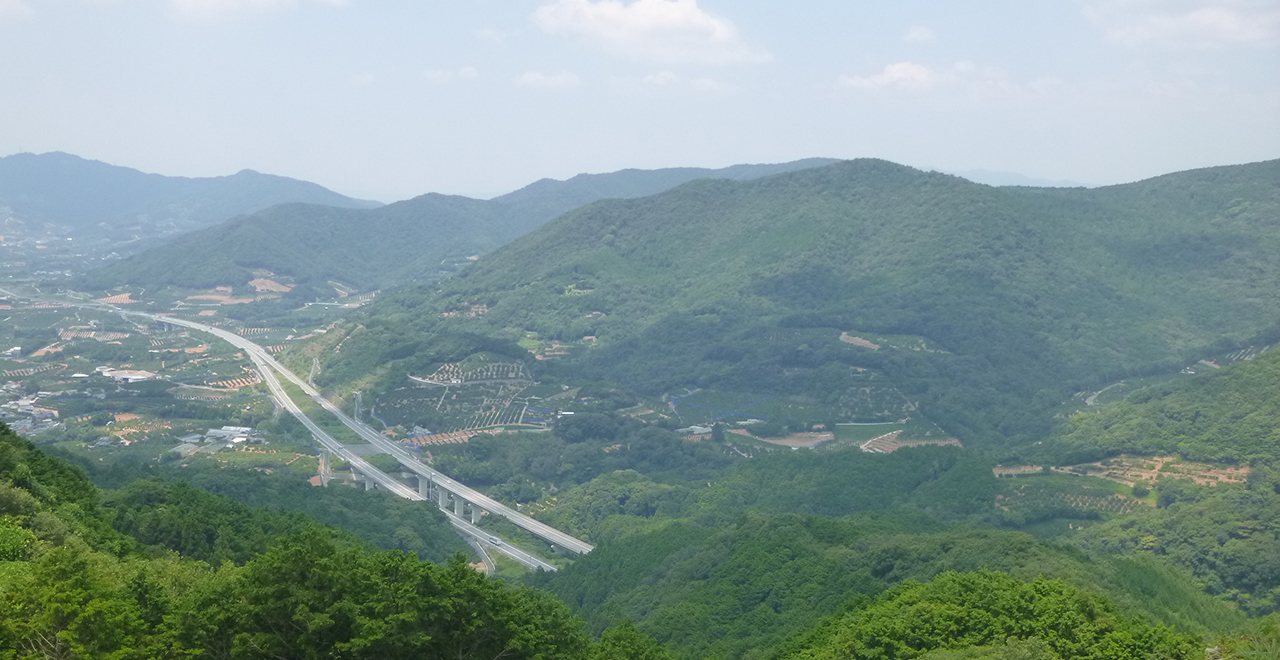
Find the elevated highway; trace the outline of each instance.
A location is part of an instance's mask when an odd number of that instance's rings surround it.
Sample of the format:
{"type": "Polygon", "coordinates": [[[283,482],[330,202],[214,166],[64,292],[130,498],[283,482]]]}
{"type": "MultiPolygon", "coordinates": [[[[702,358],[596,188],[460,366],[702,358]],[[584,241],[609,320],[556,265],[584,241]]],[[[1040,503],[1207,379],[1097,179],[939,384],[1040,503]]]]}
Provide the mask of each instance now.
{"type": "Polygon", "coordinates": [[[475,490],[422,463],[413,452],[388,439],[365,424],[348,416],[321,395],[319,391],[278,362],[261,346],[246,338],[224,330],[187,320],[119,310],[124,313],[209,333],[245,351],[262,373],[273,393],[286,402],[289,410],[315,434],[326,447],[352,465],[354,470],[386,489],[408,499],[422,500],[430,498],[448,513],[452,502],[453,518],[460,519],[469,512],[472,526],[478,522],[481,511],[501,516],[519,527],[548,542],[557,550],[581,555],[595,549],[588,543],[534,519],[475,490]],[[416,492],[357,456],[354,461],[347,457],[355,455],[326,433],[306,416],[286,394],[272,372],[277,372],[299,388],[319,405],[368,442],[398,460],[419,483],[416,492]],[[387,485],[386,480],[394,482],[395,486],[387,485]]]}
{"type": "Polygon", "coordinates": [[[476,525],[482,510],[504,516],[557,547],[581,554],[594,548],[588,544],[526,516],[475,491],[422,464],[413,455],[361,423],[347,416],[321,396],[316,390],[277,361],[261,346],[240,336],[221,329],[182,319],[126,310],[101,303],[88,304],[23,296],[0,288],[0,294],[40,302],[58,303],[82,308],[103,310],[183,327],[211,334],[244,350],[260,373],[275,400],[309,430],[325,450],[343,459],[365,480],[366,488],[377,486],[400,497],[414,501],[432,500],[441,508],[451,523],[464,535],[471,537],[485,548],[502,553],[528,568],[555,571],[556,567],[537,556],[515,547],[476,525]],[[417,477],[418,489],[414,489],[382,471],[348,448],[309,418],[288,394],[276,377],[276,371],[301,388],[319,404],[364,438],[376,437],[378,448],[395,448],[394,456],[417,477]],[[463,518],[469,508],[472,520],[463,518]]]}

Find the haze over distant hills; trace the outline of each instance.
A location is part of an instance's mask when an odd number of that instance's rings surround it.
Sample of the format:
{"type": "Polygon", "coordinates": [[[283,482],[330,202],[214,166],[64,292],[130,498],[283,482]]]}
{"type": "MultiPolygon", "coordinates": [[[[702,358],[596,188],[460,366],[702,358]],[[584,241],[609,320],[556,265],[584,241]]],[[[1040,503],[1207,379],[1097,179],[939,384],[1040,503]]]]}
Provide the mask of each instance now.
{"type": "Polygon", "coordinates": [[[885,372],[924,413],[964,440],[1006,441],[1043,434],[1050,422],[1047,411],[1082,386],[1137,372],[1165,369],[1280,329],[1280,225],[1280,161],[1195,170],[1099,189],[996,188],[876,160],[858,160],[750,181],[699,180],[648,198],[599,202],[567,214],[486,257],[439,289],[413,286],[378,301],[360,316],[367,329],[354,333],[327,370],[330,383],[399,357],[413,370],[432,360],[432,334],[471,332],[517,340],[528,330],[550,339],[574,341],[590,334],[600,342],[578,365],[583,373],[650,393],[713,385],[741,390],[800,394],[834,401],[855,385],[849,367],[885,372]],[[924,341],[917,350],[869,349],[840,342],[841,331],[913,336],[924,341]],[[483,316],[445,313],[460,309],[483,309],[483,316]]]}
{"type": "Polygon", "coordinates": [[[205,288],[217,285],[241,285],[253,278],[253,269],[264,269],[293,279],[300,287],[297,296],[320,290],[329,279],[368,289],[438,279],[466,263],[468,257],[484,254],[532,230],[560,214],[599,199],[642,197],[700,178],[743,180],[828,164],[831,159],[808,159],[785,164],[741,165],[722,169],[680,168],[656,170],[627,170],[606,174],[580,175],[565,181],[545,179],[511,193],[487,201],[432,193],[367,211],[309,204],[285,204],[180,237],[148,252],[118,262],[85,276],[82,287],[100,289],[122,285],[205,288]]]}
{"type": "Polygon", "coordinates": [[[1011,172],[976,169],[961,171],[947,171],[946,173],[953,174],[974,182],[994,186],[1059,187],[1094,187],[1087,184],[1075,181],[1065,180],[1054,180],[1030,177],[1017,173],[1011,172]]]}
{"type": "Polygon", "coordinates": [[[284,202],[304,202],[351,208],[374,208],[378,203],[349,198],[312,183],[245,170],[230,176],[203,178],[169,177],[56,152],[41,154],[23,153],[0,158],[0,208],[7,208],[6,233],[13,234],[19,222],[29,232],[46,226],[60,227],[62,232],[83,239],[105,238],[118,241],[152,238],[194,230],[243,214],[252,213],[284,202]]]}

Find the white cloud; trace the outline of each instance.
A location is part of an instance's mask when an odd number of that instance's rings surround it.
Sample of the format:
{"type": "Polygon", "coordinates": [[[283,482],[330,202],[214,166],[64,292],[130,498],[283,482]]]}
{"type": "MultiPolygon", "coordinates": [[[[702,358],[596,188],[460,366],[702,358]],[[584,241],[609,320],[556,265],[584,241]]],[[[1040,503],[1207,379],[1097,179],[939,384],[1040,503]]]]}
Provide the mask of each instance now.
{"type": "Polygon", "coordinates": [[[710,78],[695,78],[688,82],[689,88],[693,91],[700,94],[717,95],[727,95],[736,93],[738,89],[732,85],[710,78]]]}
{"type": "Polygon", "coordinates": [[[1274,0],[1087,0],[1084,10],[1086,17],[1101,28],[1112,42],[1128,47],[1191,48],[1211,48],[1237,46],[1274,45],[1280,41],[1280,5],[1274,0]]]}
{"type": "Polygon", "coordinates": [[[633,59],[665,63],[731,64],[764,62],[772,58],[768,52],[748,45],[742,41],[735,26],[727,20],[704,11],[698,7],[697,0],[636,0],[625,4],[620,0],[555,0],[538,8],[533,15],[537,25],[548,33],[577,35],[614,53],[633,59]]]}
{"type": "Polygon", "coordinates": [[[475,31],[475,37],[479,40],[497,46],[505,46],[508,39],[508,35],[502,31],[492,28],[482,28],[475,31]]]}
{"type": "Polygon", "coordinates": [[[430,83],[436,85],[444,85],[456,81],[473,79],[479,76],[478,70],[473,67],[465,66],[455,71],[431,70],[424,72],[424,78],[430,83]]]}
{"type": "Polygon", "coordinates": [[[930,67],[912,62],[900,62],[887,65],[880,72],[863,76],[840,76],[836,86],[868,92],[882,92],[899,91],[919,93],[950,89],[983,95],[1017,93],[1038,93],[1052,88],[1055,84],[1051,79],[1044,79],[1023,85],[1013,82],[1003,70],[991,67],[981,67],[971,61],[962,60],[943,67],[930,67]]]}
{"type": "Polygon", "coordinates": [[[736,86],[707,77],[688,78],[669,71],[662,71],[638,77],[620,77],[611,79],[610,84],[615,91],[634,96],[666,96],[684,94],[703,96],[721,97],[733,95],[740,91],[736,86]]]}
{"type": "Polygon", "coordinates": [[[876,90],[888,88],[893,88],[913,90],[925,90],[934,86],[938,81],[939,77],[934,71],[925,66],[909,62],[901,62],[888,65],[879,73],[868,76],[843,76],[838,80],[841,85],[858,89],[869,90],[876,90]]]}
{"type": "Polygon", "coordinates": [[[643,84],[658,87],[668,87],[677,84],[681,81],[680,77],[669,71],[664,71],[654,74],[650,74],[643,77],[639,80],[643,84]]]}
{"type": "Polygon", "coordinates": [[[535,71],[528,71],[521,75],[515,80],[515,84],[520,87],[555,90],[577,88],[581,83],[581,79],[575,74],[565,70],[555,73],[546,73],[535,71]]]}
{"type": "Polygon", "coordinates": [[[934,30],[925,26],[913,26],[908,31],[904,37],[904,41],[911,43],[924,43],[932,41],[936,35],[934,30]]]}
{"type": "Polygon", "coordinates": [[[33,13],[28,5],[21,0],[0,0],[0,21],[8,19],[23,19],[28,17],[33,13]]]}
{"type": "MultiPolygon", "coordinates": [[[[242,18],[280,10],[296,8],[302,0],[171,0],[171,11],[175,17],[182,20],[200,22],[212,22],[242,18]]],[[[345,0],[303,0],[329,6],[340,6],[345,4],[345,0]]]]}

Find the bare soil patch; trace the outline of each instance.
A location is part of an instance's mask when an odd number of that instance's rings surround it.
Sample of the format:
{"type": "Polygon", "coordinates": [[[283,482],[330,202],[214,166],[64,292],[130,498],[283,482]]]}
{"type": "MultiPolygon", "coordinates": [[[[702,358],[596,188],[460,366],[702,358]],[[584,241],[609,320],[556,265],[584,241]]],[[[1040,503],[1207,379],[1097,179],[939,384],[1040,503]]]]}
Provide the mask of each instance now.
{"type": "Polygon", "coordinates": [[[841,342],[847,343],[863,347],[869,348],[873,350],[879,350],[880,346],[868,340],[842,332],[840,339],[841,342]]]}
{"type": "Polygon", "coordinates": [[[288,285],[282,284],[273,280],[259,277],[252,280],[248,283],[258,292],[277,292],[282,293],[291,291],[292,287],[288,285]]]}
{"type": "Polygon", "coordinates": [[[812,447],[827,441],[834,440],[834,434],[830,432],[807,432],[803,433],[798,433],[782,438],[757,438],[758,440],[772,444],[793,447],[812,447]]]}
{"type": "Polygon", "coordinates": [[[1140,457],[1123,455],[1114,459],[1065,467],[1054,467],[1054,471],[1100,477],[1132,486],[1140,480],[1151,485],[1161,478],[1188,479],[1199,485],[1215,485],[1227,483],[1245,483],[1250,471],[1249,466],[1223,466],[1183,461],[1174,456],[1140,457]]]}

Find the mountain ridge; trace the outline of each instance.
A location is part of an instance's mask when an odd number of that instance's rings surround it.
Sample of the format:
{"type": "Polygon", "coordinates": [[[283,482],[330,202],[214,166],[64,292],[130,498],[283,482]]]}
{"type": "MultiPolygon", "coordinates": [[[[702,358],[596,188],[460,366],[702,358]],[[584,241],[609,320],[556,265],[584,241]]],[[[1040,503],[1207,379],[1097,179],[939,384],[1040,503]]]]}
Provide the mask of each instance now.
{"type": "Polygon", "coordinates": [[[221,285],[240,285],[252,279],[252,269],[261,268],[294,278],[314,291],[332,279],[363,288],[386,288],[414,281],[433,281],[452,273],[471,256],[486,253],[530,231],[555,216],[606,196],[635,196],[652,194],[700,176],[764,176],[793,168],[805,168],[824,161],[813,159],[775,165],[747,165],[715,170],[684,168],[665,170],[626,170],[609,174],[581,175],[564,182],[545,179],[493,200],[429,193],[371,210],[346,213],[305,206],[275,208],[231,220],[222,226],[184,236],[152,251],[107,266],[80,280],[83,287],[101,289],[127,284],[158,283],[199,288],[221,285]],[[282,234],[295,237],[292,245],[280,245],[282,234]],[[179,262],[187,272],[177,273],[179,262]]]}
{"type": "MultiPolygon", "coordinates": [[[[437,288],[417,286],[378,301],[359,317],[370,329],[365,340],[395,347],[410,341],[402,327],[421,333],[479,332],[517,341],[525,331],[562,342],[596,336],[599,346],[580,361],[587,374],[652,393],[713,383],[745,389],[764,379],[785,390],[829,364],[890,371],[905,394],[963,438],[1028,437],[1048,431],[1048,420],[1030,412],[1066,398],[1071,387],[1143,370],[1175,369],[1198,352],[1244,343],[1280,324],[1280,303],[1261,293],[1280,285],[1279,161],[1190,171],[1102,189],[995,188],[870,158],[748,181],[698,180],[651,197],[596,202],[564,215],[495,252],[437,288]],[[862,350],[837,341],[842,330],[920,336],[946,350],[921,353],[862,350]],[[783,342],[785,328],[817,332],[810,341],[783,342]],[[479,304],[483,317],[444,314],[479,304]]],[[[365,355],[354,349],[362,335],[356,333],[342,354],[365,355]]]]}
{"type": "Polygon", "coordinates": [[[169,214],[174,222],[194,227],[221,221],[232,216],[257,211],[283,201],[306,201],[359,208],[377,207],[378,203],[346,197],[310,182],[243,169],[234,174],[216,177],[176,177],[144,172],[60,152],[42,154],[20,153],[0,158],[0,205],[9,206],[15,214],[35,220],[83,228],[102,223],[125,226],[144,215],[169,214]]]}

